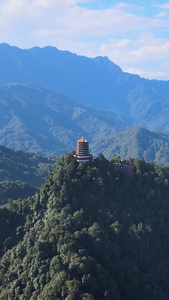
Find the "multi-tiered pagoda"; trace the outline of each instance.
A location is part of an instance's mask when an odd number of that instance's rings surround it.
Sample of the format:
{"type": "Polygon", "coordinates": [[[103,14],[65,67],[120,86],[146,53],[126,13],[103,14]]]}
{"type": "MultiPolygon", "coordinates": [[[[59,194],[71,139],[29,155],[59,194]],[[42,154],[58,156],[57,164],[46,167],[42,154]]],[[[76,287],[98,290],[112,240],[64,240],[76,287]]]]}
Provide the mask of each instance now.
{"type": "Polygon", "coordinates": [[[88,162],[91,158],[92,160],[92,156],[93,155],[89,154],[89,144],[87,140],[83,137],[77,141],[77,143],[76,156],[75,156],[78,162],[88,162]]]}

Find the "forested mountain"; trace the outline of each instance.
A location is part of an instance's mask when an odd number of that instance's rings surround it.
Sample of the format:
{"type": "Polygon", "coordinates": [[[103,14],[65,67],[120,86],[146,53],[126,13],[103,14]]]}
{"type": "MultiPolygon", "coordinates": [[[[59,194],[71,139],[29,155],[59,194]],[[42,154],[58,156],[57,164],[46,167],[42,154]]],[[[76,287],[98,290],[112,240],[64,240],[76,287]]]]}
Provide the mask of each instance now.
{"type": "Polygon", "coordinates": [[[0,205],[6,204],[10,199],[15,200],[20,199],[18,198],[24,199],[35,194],[35,193],[39,191],[38,189],[25,183],[26,182],[18,181],[0,181],[0,205]]]}
{"type": "Polygon", "coordinates": [[[16,199],[21,198],[25,198],[34,195],[36,191],[38,191],[40,187],[45,181],[46,177],[53,168],[53,166],[57,159],[56,157],[50,158],[39,156],[33,153],[26,153],[22,151],[10,149],[0,145],[0,205],[1,205],[7,202],[9,198],[16,199]]]}
{"type": "Polygon", "coordinates": [[[0,86],[0,144],[10,148],[33,152],[37,154],[46,156],[61,155],[76,148],[76,142],[82,135],[89,140],[91,153],[96,156],[102,153],[108,158],[118,155],[124,158],[128,156],[143,158],[147,161],[153,160],[157,163],[169,164],[169,146],[168,142],[169,114],[169,99],[168,94],[169,82],[146,80],[134,75],[124,73],[121,69],[105,57],[89,58],[76,55],[66,51],[61,51],[54,47],[36,48],[24,50],[4,44],[0,44],[0,84],[5,84],[0,86]],[[141,129],[140,125],[148,130],[141,129]],[[58,93],[66,95],[66,97],[58,93]]]}
{"type": "Polygon", "coordinates": [[[121,116],[127,116],[126,125],[131,125],[127,122],[131,117],[136,126],[142,126],[152,130],[169,130],[169,98],[168,94],[169,86],[169,82],[153,80],[147,80],[135,75],[125,73],[116,65],[106,57],[96,57],[94,59],[74,54],[67,51],[61,51],[54,47],[48,47],[40,48],[36,47],[29,49],[20,49],[16,47],[12,47],[7,44],[0,44],[0,84],[7,84],[13,82],[22,83],[42,87],[62,94],[84,105],[90,106],[94,108],[99,108],[116,112],[121,116]]]}
{"type": "Polygon", "coordinates": [[[26,183],[35,187],[40,187],[42,183],[44,183],[46,177],[52,169],[53,166],[56,161],[57,157],[49,158],[39,156],[33,153],[26,153],[22,151],[10,149],[3,146],[0,146],[0,181],[21,181],[26,183]]]}
{"type": "Polygon", "coordinates": [[[115,113],[109,112],[109,113],[93,110],[79,104],[59,94],[40,88],[17,84],[10,84],[0,87],[0,144],[12,148],[34,152],[41,155],[60,155],[70,151],[76,148],[76,141],[83,135],[92,142],[98,141],[107,136],[109,138],[113,137],[118,132],[126,128],[125,121],[119,118],[115,113]]]}
{"type": "Polygon", "coordinates": [[[96,148],[97,146],[105,156],[110,159],[114,156],[119,155],[123,159],[128,158],[126,157],[142,158],[146,161],[152,160],[156,163],[160,163],[165,165],[169,165],[169,133],[161,132],[153,132],[141,127],[137,127],[135,128],[126,130],[122,132],[117,134],[115,137],[110,140],[104,139],[98,143],[94,144],[96,148]]]}
{"type": "Polygon", "coordinates": [[[0,299],[25,300],[59,300],[63,299],[76,300],[110,300],[114,299],[119,300],[169,300],[168,284],[169,280],[169,256],[168,252],[169,242],[168,232],[169,228],[169,203],[168,199],[169,187],[169,168],[156,166],[152,163],[146,163],[142,160],[130,159],[130,162],[134,163],[136,170],[135,176],[121,172],[116,172],[113,167],[113,162],[117,159],[106,160],[103,155],[85,164],[78,164],[71,153],[60,158],[55,169],[48,177],[45,184],[41,188],[40,193],[24,200],[12,201],[0,209],[0,250],[1,254],[0,265],[0,299]]]}
{"type": "MultiPolygon", "coordinates": [[[[18,84],[11,84],[0,87],[0,144],[4,145],[8,147],[25,151],[31,151],[45,156],[61,155],[75,149],[77,140],[82,136],[89,140],[90,145],[90,149],[93,155],[97,156],[102,152],[107,159],[120,154],[121,158],[132,157],[145,159],[146,161],[153,160],[157,163],[162,163],[169,166],[169,134],[160,132],[153,132],[143,128],[138,127],[130,129],[128,128],[134,125],[131,118],[121,118],[115,113],[96,110],[83,106],[78,103],[59,94],[40,88],[18,84]],[[131,123],[127,128],[126,123],[131,123]]],[[[10,169],[14,171],[12,176],[7,176],[2,165],[0,172],[0,180],[23,180],[30,184],[40,185],[41,181],[37,184],[33,176],[31,182],[27,182],[26,171],[23,167],[26,163],[22,162],[23,166],[22,178],[17,176],[20,175],[20,165],[19,170],[17,165],[20,161],[19,155],[16,163],[14,158],[18,152],[13,153],[6,149],[6,153],[12,156],[6,162],[11,161],[10,169]]],[[[37,158],[35,170],[41,165],[37,158]]],[[[47,164],[50,163],[46,158],[39,158],[47,164]]],[[[0,157],[0,162],[3,162],[2,157],[2,153],[0,157]]],[[[25,154],[26,159],[30,154],[25,154]]],[[[42,176],[44,177],[49,173],[46,173],[42,176]]],[[[36,158],[36,154],[31,156],[36,158]]],[[[29,164],[33,158],[31,158],[29,164]]]]}

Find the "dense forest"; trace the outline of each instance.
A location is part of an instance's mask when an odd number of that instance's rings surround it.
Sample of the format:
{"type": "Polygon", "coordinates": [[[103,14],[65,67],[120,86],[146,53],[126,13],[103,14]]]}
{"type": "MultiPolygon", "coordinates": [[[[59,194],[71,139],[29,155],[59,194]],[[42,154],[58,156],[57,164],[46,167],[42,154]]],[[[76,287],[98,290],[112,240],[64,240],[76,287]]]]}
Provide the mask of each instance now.
{"type": "Polygon", "coordinates": [[[72,152],[61,157],[55,165],[55,169],[51,172],[42,186],[39,193],[25,199],[11,200],[0,209],[0,300],[59,300],[63,299],[70,300],[137,300],[169,300],[168,284],[169,280],[169,256],[168,252],[169,242],[169,168],[162,165],[158,166],[151,162],[147,163],[143,160],[129,158],[128,160],[135,165],[135,175],[114,170],[113,163],[120,161],[120,156],[109,160],[102,155],[85,164],[77,163],[72,152]]]}
{"type": "Polygon", "coordinates": [[[27,183],[27,184],[35,187],[39,187],[45,182],[45,178],[49,173],[52,169],[53,164],[57,161],[57,157],[50,157],[52,158],[40,156],[30,152],[25,152],[18,150],[14,150],[0,145],[0,181],[21,181],[27,183]]]}
{"type": "Polygon", "coordinates": [[[0,205],[7,203],[8,198],[15,200],[19,198],[26,198],[35,194],[35,192],[39,190],[41,185],[45,182],[45,178],[49,173],[52,169],[53,164],[57,161],[57,157],[47,158],[49,157],[44,157],[31,153],[11,149],[0,145],[0,205]]]}
{"type": "Polygon", "coordinates": [[[18,181],[0,181],[0,205],[5,204],[6,204],[9,198],[15,200],[19,198],[23,198],[22,199],[33,195],[38,191],[39,191],[38,189],[25,183],[26,182],[18,181]]]}

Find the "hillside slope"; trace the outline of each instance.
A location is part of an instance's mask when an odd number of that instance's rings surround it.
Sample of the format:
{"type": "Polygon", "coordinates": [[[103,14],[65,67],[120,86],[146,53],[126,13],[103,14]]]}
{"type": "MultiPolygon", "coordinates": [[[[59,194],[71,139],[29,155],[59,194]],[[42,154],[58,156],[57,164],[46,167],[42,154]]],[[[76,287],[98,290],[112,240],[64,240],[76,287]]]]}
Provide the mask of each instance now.
{"type": "Polygon", "coordinates": [[[12,199],[12,200],[16,200],[20,198],[23,199],[24,199],[35,194],[37,192],[39,192],[39,189],[29,185],[24,182],[18,181],[0,181],[0,205],[4,205],[5,204],[12,199]]]}
{"type": "Polygon", "coordinates": [[[33,153],[26,153],[22,151],[16,150],[11,149],[3,146],[0,146],[0,182],[3,181],[21,181],[26,183],[35,187],[40,187],[42,183],[44,183],[46,177],[52,169],[52,167],[56,161],[56,157],[52,159],[53,158],[50,159],[45,157],[39,156],[33,153]]]}
{"type": "Polygon", "coordinates": [[[83,135],[92,142],[100,140],[104,137],[112,137],[118,132],[126,128],[125,121],[121,119],[114,113],[110,112],[108,113],[90,109],[77,103],[76,102],[61,95],[41,88],[20,84],[8,84],[10,85],[0,86],[0,144],[5,146],[11,148],[34,152],[41,155],[46,155],[50,156],[63,154],[76,148],[76,141],[83,135]]]}
{"type": "Polygon", "coordinates": [[[1,252],[0,267],[0,299],[31,300],[53,299],[58,300],[65,299],[76,300],[141,300],[145,299],[154,300],[165,300],[169,299],[168,283],[169,279],[169,256],[168,252],[169,240],[168,234],[169,228],[169,203],[168,199],[169,187],[169,169],[146,163],[142,160],[130,160],[135,164],[136,170],[135,176],[124,173],[114,171],[112,161],[108,161],[102,156],[86,164],[78,164],[71,153],[60,158],[53,173],[51,173],[42,187],[40,193],[28,199],[11,202],[0,210],[0,248],[1,252]]]}
{"type": "Polygon", "coordinates": [[[26,153],[22,151],[16,150],[11,149],[0,145],[0,205],[7,203],[8,199],[11,198],[15,200],[19,198],[25,198],[31,196],[35,194],[35,192],[39,191],[40,186],[45,182],[46,177],[53,168],[53,166],[56,161],[56,157],[50,158],[39,156],[33,153],[26,153]]]}
{"type": "MultiPolygon", "coordinates": [[[[89,140],[90,146],[90,150],[95,157],[102,153],[108,158],[119,155],[123,158],[130,156],[132,157],[145,159],[146,161],[153,160],[157,163],[162,163],[169,166],[169,134],[162,132],[155,132],[139,127],[128,129],[134,125],[132,118],[120,117],[116,113],[90,109],[74,101],[56,93],[40,88],[30,86],[21,84],[8,84],[10,85],[0,86],[0,144],[15,149],[34,152],[38,154],[47,156],[62,155],[76,148],[76,142],[82,136],[89,140]],[[126,123],[131,125],[126,127],[126,123]]],[[[14,164],[11,168],[14,173],[12,177],[6,176],[3,170],[0,171],[0,180],[20,180],[20,177],[14,178],[18,168],[14,159],[14,164]]],[[[24,174],[26,183],[33,184],[28,182],[24,174]]],[[[4,169],[2,164],[1,169],[4,169]]]]}
{"type": "Polygon", "coordinates": [[[111,157],[119,155],[123,160],[130,156],[136,158],[143,159],[147,161],[153,160],[156,163],[160,163],[165,165],[169,165],[169,134],[162,132],[156,132],[150,131],[144,128],[137,127],[135,128],[126,130],[117,134],[114,138],[109,140],[103,139],[102,142],[96,143],[94,146],[99,148],[108,159],[112,158],[111,157]]]}

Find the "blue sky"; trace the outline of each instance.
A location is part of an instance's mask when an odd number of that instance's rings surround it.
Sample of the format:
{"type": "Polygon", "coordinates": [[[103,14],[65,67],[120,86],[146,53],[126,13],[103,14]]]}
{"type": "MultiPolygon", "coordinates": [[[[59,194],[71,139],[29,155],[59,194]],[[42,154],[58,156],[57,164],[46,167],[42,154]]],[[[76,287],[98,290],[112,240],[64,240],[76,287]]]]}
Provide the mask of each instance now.
{"type": "Polygon", "coordinates": [[[169,2],[158,0],[137,1],[131,0],[126,1],[102,0],[99,1],[91,0],[0,0],[0,43],[4,42],[23,48],[29,48],[35,46],[43,47],[47,45],[55,46],[59,49],[64,50],[68,50],[77,54],[91,57],[102,56],[107,56],[111,60],[122,68],[122,70],[133,74],[137,74],[143,77],[152,79],[169,80],[169,2]]]}

